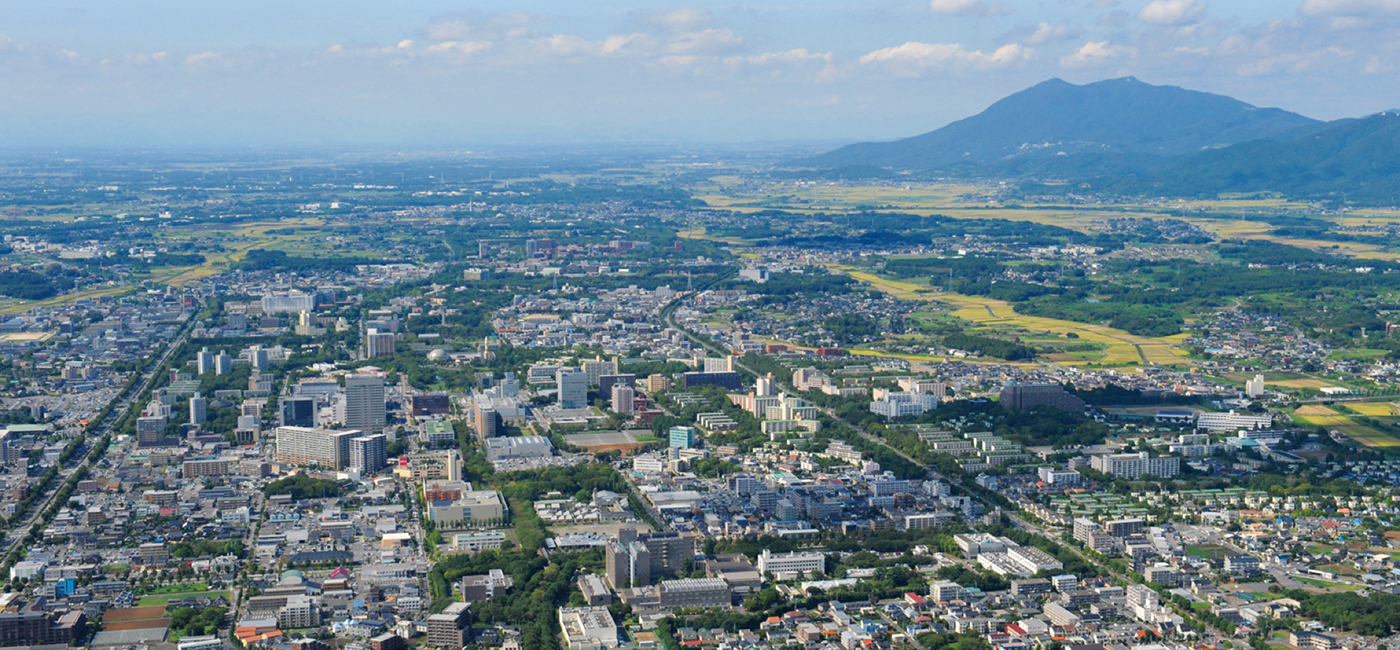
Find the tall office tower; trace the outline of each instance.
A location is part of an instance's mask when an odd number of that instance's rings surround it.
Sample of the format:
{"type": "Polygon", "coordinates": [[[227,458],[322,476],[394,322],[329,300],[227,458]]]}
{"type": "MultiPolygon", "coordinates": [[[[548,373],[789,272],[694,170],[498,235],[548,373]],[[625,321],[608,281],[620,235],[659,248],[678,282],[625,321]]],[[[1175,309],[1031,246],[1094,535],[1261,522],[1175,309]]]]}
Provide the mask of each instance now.
{"type": "Polygon", "coordinates": [[[775,396],[774,380],[771,373],[758,378],[756,384],[756,397],[766,397],[775,396]]]}
{"type": "Polygon", "coordinates": [[[478,247],[478,257],[484,259],[488,257],[490,253],[490,244],[485,241],[480,241],[478,247]]]}
{"type": "Polygon", "coordinates": [[[348,428],[376,431],[382,430],[386,422],[384,380],[376,375],[357,375],[346,375],[345,394],[345,413],[343,425],[348,428]]]}
{"type": "Polygon", "coordinates": [[[214,368],[216,375],[223,375],[231,373],[233,368],[233,364],[232,357],[225,351],[221,351],[214,359],[214,368]]]}
{"type": "Polygon", "coordinates": [[[365,475],[383,470],[387,460],[387,437],[383,434],[350,438],[350,452],[349,467],[360,470],[365,475]]]}
{"type": "Polygon", "coordinates": [[[297,427],[279,427],[276,431],[276,452],[274,459],[280,463],[309,466],[316,466],[334,470],[344,469],[349,461],[351,447],[350,440],[360,436],[361,432],[354,430],[331,430],[297,427]]]}
{"type": "Polygon", "coordinates": [[[479,398],[476,402],[474,408],[474,427],[478,438],[483,440],[497,436],[498,432],[499,415],[492,402],[479,398]]]}
{"type": "Polygon", "coordinates": [[[376,328],[368,328],[365,336],[366,344],[366,354],[367,358],[375,358],[393,356],[395,353],[395,336],[392,332],[382,331],[376,328]]]}
{"type": "Polygon", "coordinates": [[[587,408],[588,375],[580,369],[562,368],[556,372],[556,382],[558,390],[558,402],[560,407],[566,409],[578,409],[587,408]]]}
{"type": "Polygon", "coordinates": [[[622,384],[613,384],[611,391],[611,406],[613,411],[620,414],[634,414],[636,409],[634,404],[635,392],[632,387],[622,384]]]}
{"type": "Polygon", "coordinates": [[[189,399],[190,421],[191,424],[199,424],[204,423],[207,419],[207,400],[198,393],[196,393],[189,399]]]}
{"type": "Polygon", "coordinates": [[[537,242],[532,239],[527,239],[525,243],[525,251],[527,257],[533,257],[537,254],[538,250],[537,242]]]}
{"type": "Polygon", "coordinates": [[[197,353],[197,370],[201,375],[214,370],[214,356],[206,346],[201,351],[197,353]]]}
{"type": "Polygon", "coordinates": [[[152,447],[165,445],[165,430],[167,421],[165,417],[149,417],[138,417],[136,424],[137,443],[138,447],[152,447]]]}
{"type": "Polygon", "coordinates": [[[281,396],[278,401],[279,425],[284,426],[312,427],[316,426],[317,415],[316,398],[309,396],[281,396]]]}

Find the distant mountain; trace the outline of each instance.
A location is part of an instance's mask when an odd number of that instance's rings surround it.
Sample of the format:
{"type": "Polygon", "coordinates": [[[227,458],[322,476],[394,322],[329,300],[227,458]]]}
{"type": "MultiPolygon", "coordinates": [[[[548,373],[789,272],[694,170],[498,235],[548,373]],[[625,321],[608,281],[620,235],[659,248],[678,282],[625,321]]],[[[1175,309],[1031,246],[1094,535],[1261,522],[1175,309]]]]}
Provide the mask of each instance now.
{"type": "Polygon", "coordinates": [[[1084,177],[1113,173],[1142,173],[1168,168],[1176,157],[1236,143],[1303,133],[1322,124],[1315,120],[1276,108],[1259,108],[1225,96],[1168,86],[1154,86],[1129,77],[1080,85],[1052,79],[1002,99],[980,113],[926,134],[891,142],[854,144],[791,164],[802,167],[835,168],[868,166],[923,171],[946,170],[995,175],[1073,176],[1084,177]]]}
{"type": "Polygon", "coordinates": [[[1192,155],[1161,172],[1140,177],[1118,177],[1085,182],[1077,186],[1111,192],[1165,196],[1215,196],[1234,193],[1274,193],[1301,198],[1357,202],[1373,205],[1400,205],[1400,112],[1388,111],[1362,118],[1338,120],[1303,137],[1284,140],[1247,142],[1192,155]]]}

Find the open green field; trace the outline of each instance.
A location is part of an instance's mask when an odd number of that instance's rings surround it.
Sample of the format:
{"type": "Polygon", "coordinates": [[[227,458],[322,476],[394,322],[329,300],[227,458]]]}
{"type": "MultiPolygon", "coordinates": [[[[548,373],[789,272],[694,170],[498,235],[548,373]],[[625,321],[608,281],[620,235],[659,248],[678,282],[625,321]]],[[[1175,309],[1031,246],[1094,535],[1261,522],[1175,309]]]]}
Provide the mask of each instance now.
{"type": "Polygon", "coordinates": [[[1349,584],[1333,582],[1315,578],[1296,576],[1290,576],[1299,582],[1323,589],[1338,589],[1351,591],[1360,590],[1361,587],[1349,584]]]}
{"type": "Polygon", "coordinates": [[[137,606],[141,607],[152,606],[165,606],[170,600],[180,601],[187,597],[194,597],[203,596],[214,597],[222,595],[227,599],[231,597],[231,592],[221,591],[209,591],[206,586],[205,590],[188,591],[150,595],[139,598],[137,606]]]}
{"type": "Polygon", "coordinates": [[[841,265],[828,265],[831,271],[845,274],[902,300],[922,300],[937,301],[949,305],[954,317],[973,323],[980,329],[1013,329],[1053,336],[1056,340],[1071,333],[1078,337],[1076,342],[1095,345],[1098,350],[1055,353],[1050,356],[1051,361],[1073,365],[1096,363],[1109,366],[1154,365],[1184,365],[1190,363],[1187,352],[1180,347],[1187,335],[1153,338],[1133,335],[1121,330],[1105,326],[1017,314],[1012,305],[1004,301],[929,290],[926,286],[913,282],[894,280],[841,265]]]}
{"type": "Polygon", "coordinates": [[[1219,558],[1232,553],[1227,548],[1217,545],[1187,545],[1184,550],[1187,556],[1203,558],[1219,558]]]}

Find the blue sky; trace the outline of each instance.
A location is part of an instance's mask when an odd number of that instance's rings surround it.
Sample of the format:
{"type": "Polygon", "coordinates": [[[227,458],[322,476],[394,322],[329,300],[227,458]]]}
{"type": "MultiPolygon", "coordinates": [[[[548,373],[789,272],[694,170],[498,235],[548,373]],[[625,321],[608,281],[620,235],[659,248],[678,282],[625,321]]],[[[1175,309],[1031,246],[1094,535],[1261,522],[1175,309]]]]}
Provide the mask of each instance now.
{"type": "Polygon", "coordinates": [[[1400,107],[1400,0],[1292,0],[1233,2],[1214,0],[917,0],[725,2],[680,4],[649,2],[403,2],[214,0],[0,2],[0,138],[10,147],[296,145],[473,147],[532,142],[832,142],[893,138],[921,133],[974,113],[1007,94],[1055,76],[1077,83],[1133,75],[1149,83],[1181,85],[1329,120],[1400,107]]]}

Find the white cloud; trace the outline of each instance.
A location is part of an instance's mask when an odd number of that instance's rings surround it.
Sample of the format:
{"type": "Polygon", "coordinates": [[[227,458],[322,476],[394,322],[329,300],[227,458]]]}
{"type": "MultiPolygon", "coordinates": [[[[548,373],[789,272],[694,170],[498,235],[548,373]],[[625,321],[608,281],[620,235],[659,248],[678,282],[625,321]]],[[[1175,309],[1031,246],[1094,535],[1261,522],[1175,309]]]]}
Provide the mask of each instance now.
{"type": "Polygon", "coordinates": [[[1175,26],[1190,24],[1198,22],[1203,18],[1206,11],[1206,6],[1195,0],[1153,0],[1138,11],[1137,15],[1138,20],[1154,25],[1175,26]]]}
{"type": "Polygon", "coordinates": [[[490,41],[445,41],[431,45],[424,49],[424,53],[437,55],[446,54],[473,54],[487,51],[493,48],[494,44],[490,41]]]}
{"type": "Polygon", "coordinates": [[[994,0],[930,0],[929,8],[932,12],[945,15],[962,16],[978,16],[1003,15],[1012,13],[1011,7],[1001,2],[994,0]]]}
{"type": "Polygon", "coordinates": [[[810,52],[805,49],[800,48],[779,52],[768,52],[753,56],[743,57],[732,57],[725,59],[725,63],[730,64],[747,63],[753,65],[764,65],[772,63],[799,63],[813,61],[831,62],[833,56],[831,52],[821,53],[810,52]]]}
{"type": "Polygon", "coordinates": [[[1051,24],[1042,21],[1031,35],[1021,41],[1029,45],[1041,45],[1047,43],[1073,39],[1079,37],[1083,31],[1080,27],[1066,23],[1051,24]]]}
{"type": "Polygon", "coordinates": [[[1384,62],[1377,56],[1372,55],[1363,69],[1364,73],[1370,75],[1390,72],[1394,71],[1394,67],[1384,62]]]}
{"type": "Polygon", "coordinates": [[[1098,65],[1111,62],[1118,59],[1135,57],[1137,52],[1134,48],[1113,44],[1106,41],[1088,42],[1075,52],[1061,58],[1060,64],[1065,67],[1082,67],[1098,65]]]}
{"type": "Polygon", "coordinates": [[[661,28],[674,32],[696,31],[713,23],[713,15],[706,9],[690,7],[683,7],[672,10],[647,14],[640,16],[639,21],[643,24],[661,28]]]}
{"type": "Polygon", "coordinates": [[[913,73],[928,68],[968,68],[985,69],[1003,66],[1029,58],[1032,51],[1017,44],[1007,44],[990,53],[979,50],[968,50],[959,44],[907,42],[899,46],[886,48],[871,52],[859,58],[859,63],[863,65],[886,64],[908,73],[913,73]]]}
{"type": "Polygon", "coordinates": [[[575,56],[601,53],[601,44],[578,36],[563,34],[556,34],[534,40],[536,44],[544,51],[551,54],[563,56],[575,56]]]}
{"type": "Polygon", "coordinates": [[[544,21],[542,17],[524,12],[519,12],[508,14],[488,14],[475,12],[462,16],[432,23],[424,29],[424,35],[428,40],[441,41],[458,41],[481,40],[488,38],[498,38],[502,36],[521,37],[533,36],[532,26],[544,21]]]}
{"type": "Polygon", "coordinates": [[[1306,0],[1300,10],[1303,15],[1312,17],[1323,16],[1348,16],[1371,17],[1389,14],[1400,14],[1400,0],[1306,0]]]}
{"type": "Polygon", "coordinates": [[[606,55],[622,54],[632,50],[644,49],[650,44],[651,38],[644,34],[635,33],[627,35],[615,35],[607,37],[602,43],[600,53],[606,55]]]}
{"type": "Polygon", "coordinates": [[[211,51],[207,51],[186,57],[185,62],[185,66],[192,69],[204,66],[222,63],[223,59],[222,55],[211,51]]]}
{"type": "Polygon", "coordinates": [[[668,45],[668,51],[677,54],[716,54],[731,50],[742,44],[742,39],[729,29],[721,29],[709,28],[704,30],[682,34],[672,38],[668,45]]]}

